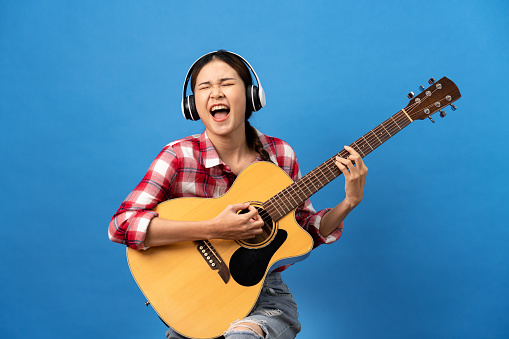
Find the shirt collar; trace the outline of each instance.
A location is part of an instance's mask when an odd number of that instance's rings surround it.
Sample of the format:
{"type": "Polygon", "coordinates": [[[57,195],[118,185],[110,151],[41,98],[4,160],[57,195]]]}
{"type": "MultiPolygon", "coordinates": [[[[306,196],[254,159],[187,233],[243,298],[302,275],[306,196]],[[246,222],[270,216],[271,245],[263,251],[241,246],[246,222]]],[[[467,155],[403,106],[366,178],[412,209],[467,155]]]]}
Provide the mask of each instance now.
{"type": "Polygon", "coordinates": [[[200,150],[203,161],[204,168],[211,168],[220,165],[224,165],[224,162],[220,158],[214,146],[205,131],[201,134],[200,139],[200,150]]]}
{"type": "MultiPolygon", "coordinates": [[[[200,150],[203,161],[204,168],[211,168],[220,165],[226,165],[220,158],[213,144],[207,135],[205,130],[200,136],[200,150]]],[[[265,135],[255,128],[255,130],[262,144],[264,149],[269,150],[270,148],[269,143],[265,135]]],[[[273,163],[277,163],[277,160],[275,156],[272,152],[268,151],[270,159],[273,163]]],[[[258,155],[255,162],[261,161],[262,160],[260,155],[258,155]]]]}

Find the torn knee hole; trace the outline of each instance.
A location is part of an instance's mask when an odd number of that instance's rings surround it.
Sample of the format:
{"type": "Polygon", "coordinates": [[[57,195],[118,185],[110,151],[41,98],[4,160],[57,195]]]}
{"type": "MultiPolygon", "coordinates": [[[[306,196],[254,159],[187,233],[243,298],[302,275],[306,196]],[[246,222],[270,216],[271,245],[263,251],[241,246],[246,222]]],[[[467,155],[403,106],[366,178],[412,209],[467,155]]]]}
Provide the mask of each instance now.
{"type": "Polygon", "coordinates": [[[250,331],[259,335],[265,338],[265,334],[261,327],[258,324],[246,322],[244,323],[237,323],[232,326],[231,327],[227,332],[240,331],[250,331]]]}

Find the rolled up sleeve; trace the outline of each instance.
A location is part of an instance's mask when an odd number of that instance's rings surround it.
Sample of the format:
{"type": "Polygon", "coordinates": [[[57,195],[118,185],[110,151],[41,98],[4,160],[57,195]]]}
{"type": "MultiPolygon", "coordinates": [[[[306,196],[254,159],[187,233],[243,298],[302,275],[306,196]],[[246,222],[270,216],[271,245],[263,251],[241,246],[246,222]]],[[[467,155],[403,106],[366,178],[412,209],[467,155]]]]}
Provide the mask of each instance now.
{"type": "Polygon", "coordinates": [[[153,218],[159,214],[151,210],[161,202],[169,199],[169,193],[176,173],[177,159],[174,152],[167,146],[161,152],[153,162],[143,179],[127,197],[113,216],[110,222],[108,230],[108,236],[111,241],[127,245],[132,248],[137,249],[146,249],[144,242],[149,224],[153,218]]]}

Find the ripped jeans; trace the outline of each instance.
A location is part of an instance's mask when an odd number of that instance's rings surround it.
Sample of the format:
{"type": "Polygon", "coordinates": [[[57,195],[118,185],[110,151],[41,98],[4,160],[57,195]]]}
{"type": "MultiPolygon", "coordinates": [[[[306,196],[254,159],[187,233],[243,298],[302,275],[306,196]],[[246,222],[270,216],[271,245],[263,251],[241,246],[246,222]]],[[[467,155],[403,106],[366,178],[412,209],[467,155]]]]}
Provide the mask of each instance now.
{"type": "MultiPolygon", "coordinates": [[[[221,338],[228,339],[294,339],[301,329],[301,326],[298,317],[297,306],[287,286],[283,283],[280,272],[271,272],[267,276],[259,297],[253,309],[249,315],[243,319],[234,323],[224,334],[221,338]],[[253,323],[260,326],[264,332],[265,338],[252,331],[247,329],[241,330],[234,329],[236,323],[241,323],[243,324],[247,322],[253,323]]],[[[170,328],[166,333],[166,339],[186,339],[170,328]]]]}

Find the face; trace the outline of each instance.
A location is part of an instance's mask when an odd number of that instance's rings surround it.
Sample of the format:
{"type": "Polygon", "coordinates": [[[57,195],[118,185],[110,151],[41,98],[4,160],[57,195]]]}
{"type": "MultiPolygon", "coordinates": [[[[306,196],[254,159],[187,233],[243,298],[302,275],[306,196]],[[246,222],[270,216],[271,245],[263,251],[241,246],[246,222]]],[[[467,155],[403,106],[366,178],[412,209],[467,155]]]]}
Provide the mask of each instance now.
{"type": "Polygon", "coordinates": [[[196,79],[196,84],[193,93],[197,110],[201,119],[205,126],[209,137],[213,135],[222,136],[230,136],[238,133],[245,134],[246,89],[242,80],[236,71],[225,62],[218,60],[213,60],[202,68],[196,79]]]}

